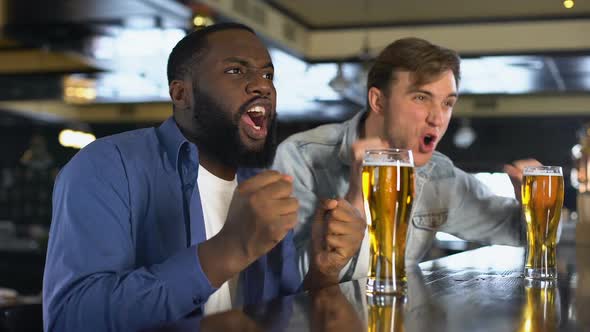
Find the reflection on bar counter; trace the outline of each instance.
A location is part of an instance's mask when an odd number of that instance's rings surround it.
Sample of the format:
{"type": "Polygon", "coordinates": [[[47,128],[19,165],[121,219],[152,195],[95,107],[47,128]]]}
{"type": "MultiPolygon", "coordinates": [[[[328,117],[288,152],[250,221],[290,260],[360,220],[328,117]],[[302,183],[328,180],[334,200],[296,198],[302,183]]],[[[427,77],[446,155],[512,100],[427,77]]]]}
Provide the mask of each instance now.
{"type": "Polygon", "coordinates": [[[368,314],[368,332],[402,331],[404,330],[404,324],[403,315],[405,298],[396,296],[373,294],[367,294],[368,314]]]}
{"type": "Polygon", "coordinates": [[[552,280],[547,281],[531,280],[526,280],[524,288],[525,297],[521,314],[522,316],[518,332],[533,332],[554,331],[558,329],[560,321],[561,309],[561,305],[559,289],[556,282],[552,280]]]}

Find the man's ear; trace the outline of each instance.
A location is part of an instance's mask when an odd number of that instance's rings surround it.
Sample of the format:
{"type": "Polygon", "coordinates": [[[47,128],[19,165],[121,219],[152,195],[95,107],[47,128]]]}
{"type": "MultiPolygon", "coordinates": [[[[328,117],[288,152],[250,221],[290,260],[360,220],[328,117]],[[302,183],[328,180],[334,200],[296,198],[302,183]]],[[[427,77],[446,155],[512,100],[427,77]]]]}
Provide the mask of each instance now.
{"type": "Polygon", "coordinates": [[[186,109],[190,107],[190,87],[188,86],[186,81],[180,80],[173,80],[169,85],[169,93],[175,109],[182,110],[186,109]]]}
{"type": "Polygon", "coordinates": [[[367,95],[369,107],[371,112],[375,112],[377,114],[383,115],[385,104],[385,96],[381,91],[381,90],[376,87],[371,87],[368,91],[368,95],[367,95]]]}

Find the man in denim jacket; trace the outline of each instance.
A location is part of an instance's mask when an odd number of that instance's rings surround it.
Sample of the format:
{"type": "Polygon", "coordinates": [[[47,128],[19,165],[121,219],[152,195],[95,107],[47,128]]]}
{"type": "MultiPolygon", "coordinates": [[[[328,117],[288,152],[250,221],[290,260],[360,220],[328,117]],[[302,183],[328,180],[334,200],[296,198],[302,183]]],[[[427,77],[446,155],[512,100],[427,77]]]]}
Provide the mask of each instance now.
{"type": "MultiPolygon", "coordinates": [[[[520,205],[517,200],[494,195],[473,176],[454,166],[450,158],[434,150],[447,129],[458,94],[458,84],[460,76],[460,60],[456,52],[416,38],[406,38],[394,42],[384,49],[369,72],[367,86],[367,110],[359,113],[344,123],[326,125],[291,136],[279,146],[274,163],[275,169],[293,176],[295,194],[300,203],[299,224],[296,228],[295,242],[297,246],[300,272],[305,272],[309,264],[307,254],[312,214],[319,199],[327,197],[344,197],[364,215],[361,187],[361,168],[364,151],[369,148],[407,148],[413,151],[416,170],[416,189],[406,252],[406,264],[416,264],[423,258],[431,246],[437,231],[448,232],[466,240],[509,245],[523,245],[526,237],[521,227],[520,205]]],[[[345,279],[365,276],[368,269],[368,239],[366,235],[358,255],[352,259],[344,275],[345,279]]],[[[522,169],[526,166],[540,164],[534,160],[521,160],[505,168],[518,192],[522,177],[522,169]]]]}

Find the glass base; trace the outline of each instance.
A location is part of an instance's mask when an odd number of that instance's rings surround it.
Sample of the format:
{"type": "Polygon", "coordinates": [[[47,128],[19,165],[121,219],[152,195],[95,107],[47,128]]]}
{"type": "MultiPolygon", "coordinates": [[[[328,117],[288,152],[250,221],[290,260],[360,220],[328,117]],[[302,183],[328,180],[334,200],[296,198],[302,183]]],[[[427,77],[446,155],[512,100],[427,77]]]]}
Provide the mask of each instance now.
{"type": "Polygon", "coordinates": [[[386,280],[377,278],[373,278],[369,277],[367,281],[366,289],[367,293],[378,294],[385,294],[406,295],[406,283],[398,281],[396,283],[392,280],[386,280]]]}
{"type": "Polygon", "coordinates": [[[547,279],[551,280],[553,279],[557,279],[557,269],[555,268],[525,268],[524,273],[524,277],[528,279],[537,279],[542,280],[547,279]]]}
{"type": "Polygon", "coordinates": [[[533,279],[525,278],[524,281],[524,285],[526,288],[530,288],[545,289],[554,288],[558,286],[558,282],[557,279],[533,279]]]}

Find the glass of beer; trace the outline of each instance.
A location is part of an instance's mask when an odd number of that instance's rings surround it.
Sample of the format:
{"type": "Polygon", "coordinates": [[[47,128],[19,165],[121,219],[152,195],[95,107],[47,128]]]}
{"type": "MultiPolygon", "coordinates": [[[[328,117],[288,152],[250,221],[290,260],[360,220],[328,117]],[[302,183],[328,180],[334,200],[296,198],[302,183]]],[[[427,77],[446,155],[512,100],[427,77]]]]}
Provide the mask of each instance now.
{"type": "Polygon", "coordinates": [[[362,182],[365,210],[367,216],[370,244],[370,256],[367,286],[367,292],[372,293],[395,294],[405,294],[406,277],[405,260],[406,238],[414,196],[414,165],[412,151],[404,149],[381,149],[377,150],[367,150],[363,162],[362,182]]]}
{"type": "Polygon", "coordinates": [[[526,223],[527,235],[526,257],[524,274],[526,279],[557,279],[556,262],[556,240],[564,196],[564,183],[561,167],[553,166],[525,167],[522,190],[522,204],[526,223]]]}

